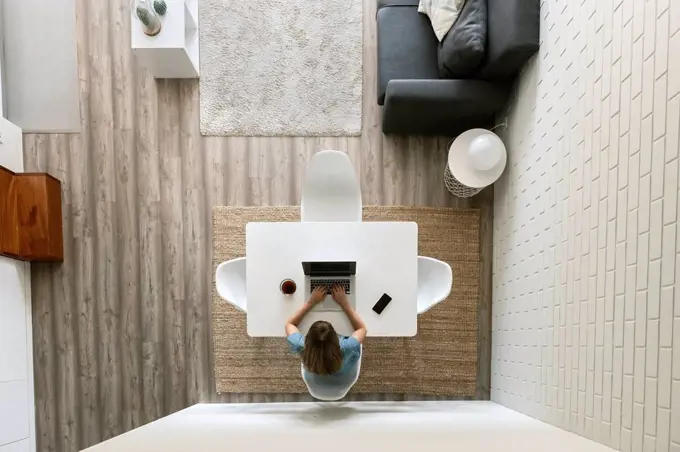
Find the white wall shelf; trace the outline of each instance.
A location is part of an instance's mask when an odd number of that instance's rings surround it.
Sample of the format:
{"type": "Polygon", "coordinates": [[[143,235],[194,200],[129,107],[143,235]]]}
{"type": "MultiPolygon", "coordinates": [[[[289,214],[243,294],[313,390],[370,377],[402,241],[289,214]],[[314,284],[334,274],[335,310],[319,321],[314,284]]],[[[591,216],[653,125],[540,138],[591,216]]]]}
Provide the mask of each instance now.
{"type": "Polygon", "coordinates": [[[162,25],[160,33],[152,37],[145,34],[143,24],[131,14],[130,19],[132,20],[131,33],[132,49],[140,64],[148,68],[151,74],[157,78],[199,78],[198,16],[198,5],[197,0],[167,0],[167,13],[160,18],[162,25]]]}
{"type": "MultiPolygon", "coordinates": [[[[165,417],[98,444],[82,452],[145,452],[151,450],[183,451],[188,450],[203,450],[207,451],[227,449],[235,452],[256,450],[315,451],[319,450],[318,441],[338,432],[353,440],[358,452],[382,450],[395,452],[457,450],[469,452],[523,452],[527,450],[558,452],[615,452],[609,448],[574,434],[549,425],[490,402],[478,401],[426,401],[422,402],[351,402],[321,406],[317,403],[243,404],[198,404],[165,417]]],[[[328,452],[347,451],[347,444],[340,441],[327,442],[323,448],[328,452]]]]}

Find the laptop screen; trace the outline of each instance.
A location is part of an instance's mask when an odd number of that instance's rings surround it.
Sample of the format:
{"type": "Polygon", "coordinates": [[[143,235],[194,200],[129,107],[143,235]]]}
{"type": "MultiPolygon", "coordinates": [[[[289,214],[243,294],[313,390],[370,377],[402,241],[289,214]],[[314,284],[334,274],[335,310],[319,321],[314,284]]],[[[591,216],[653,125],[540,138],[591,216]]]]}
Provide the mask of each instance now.
{"type": "Polygon", "coordinates": [[[318,277],[349,276],[356,274],[356,262],[303,262],[302,264],[305,275],[318,277]]]}

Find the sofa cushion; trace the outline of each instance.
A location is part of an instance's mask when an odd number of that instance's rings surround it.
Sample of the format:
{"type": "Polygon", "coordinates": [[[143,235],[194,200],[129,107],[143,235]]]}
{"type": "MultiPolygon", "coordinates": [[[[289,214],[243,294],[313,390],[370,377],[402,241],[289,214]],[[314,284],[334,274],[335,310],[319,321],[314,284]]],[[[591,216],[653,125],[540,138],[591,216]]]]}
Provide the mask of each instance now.
{"type": "Polygon", "coordinates": [[[529,58],[539,49],[540,33],[540,0],[487,0],[488,8],[488,24],[487,43],[485,57],[475,77],[491,80],[514,77],[522,68],[529,58]]]}
{"type": "Polygon", "coordinates": [[[417,12],[417,6],[384,6],[377,11],[377,90],[378,104],[383,105],[385,94],[389,81],[395,79],[438,79],[437,62],[437,54],[438,42],[427,17],[417,12]]]}
{"type": "Polygon", "coordinates": [[[439,76],[443,78],[463,78],[473,73],[481,63],[485,53],[487,29],[487,5],[486,0],[467,0],[456,22],[440,44],[438,54],[438,62],[439,76]]]}
{"type": "Polygon", "coordinates": [[[431,22],[435,35],[440,42],[451,28],[458,17],[466,0],[420,0],[418,11],[428,16],[431,22]]]}

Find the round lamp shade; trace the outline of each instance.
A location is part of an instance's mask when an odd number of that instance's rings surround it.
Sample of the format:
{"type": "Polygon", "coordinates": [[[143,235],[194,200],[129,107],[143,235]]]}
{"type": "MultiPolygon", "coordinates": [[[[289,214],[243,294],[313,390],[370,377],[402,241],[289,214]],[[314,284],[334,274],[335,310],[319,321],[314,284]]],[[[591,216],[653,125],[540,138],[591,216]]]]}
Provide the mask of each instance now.
{"type": "Polygon", "coordinates": [[[448,158],[448,168],[455,179],[465,186],[473,188],[483,188],[494,183],[500,176],[504,170],[507,159],[506,149],[501,139],[491,131],[484,129],[471,129],[458,136],[450,146],[448,158]]]}

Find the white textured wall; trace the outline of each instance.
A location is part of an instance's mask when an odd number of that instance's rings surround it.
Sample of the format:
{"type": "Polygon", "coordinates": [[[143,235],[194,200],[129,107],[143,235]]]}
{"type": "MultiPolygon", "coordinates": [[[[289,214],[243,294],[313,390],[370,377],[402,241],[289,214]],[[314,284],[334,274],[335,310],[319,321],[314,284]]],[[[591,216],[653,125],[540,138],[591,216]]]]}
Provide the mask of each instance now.
{"type": "MultiPolygon", "coordinates": [[[[32,336],[32,319],[30,285],[30,263],[0,256],[0,452],[35,452],[35,423],[32,336]]],[[[16,172],[23,172],[22,130],[0,117],[0,165],[16,172]]]]}
{"type": "MultiPolygon", "coordinates": [[[[0,30],[3,35],[4,54],[3,79],[6,111],[5,116],[16,125],[22,128],[24,133],[43,133],[80,132],[80,93],[77,60],[75,0],[0,0],[3,10],[0,20],[0,30]]],[[[91,54],[83,53],[82,58],[101,58],[90,48],[91,54]]],[[[98,23],[89,25],[97,28],[98,23]]]]}
{"type": "Polygon", "coordinates": [[[508,169],[495,190],[493,312],[492,400],[624,451],[680,451],[680,291],[674,288],[680,281],[678,210],[678,131],[680,123],[680,0],[546,0],[542,1],[541,50],[522,77],[509,113],[510,128],[504,134],[509,153],[508,169]]]}
{"type": "Polygon", "coordinates": [[[3,83],[4,73],[4,46],[3,37],[4,33],[2,25],[3,21],[3,3],[4,2],[0,1],[0,117],[4,117],[4,101],[5,103],[4,92],[5,88],[3,83]]]}

